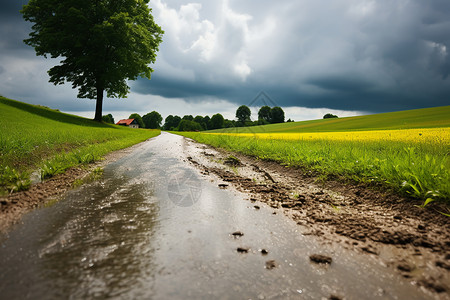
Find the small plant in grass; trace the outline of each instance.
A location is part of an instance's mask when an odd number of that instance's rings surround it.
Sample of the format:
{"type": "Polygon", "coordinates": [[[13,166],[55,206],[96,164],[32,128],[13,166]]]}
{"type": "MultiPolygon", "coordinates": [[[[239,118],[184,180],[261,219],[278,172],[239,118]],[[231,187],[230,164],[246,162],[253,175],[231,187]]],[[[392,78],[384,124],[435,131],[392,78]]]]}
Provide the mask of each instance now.
{"type": "Polygon", "coordinates": [[[50,178],[65,171],[66,169],[61,163],[58,158],[61,158],[57,156],[55,159],[51,160],[45,162],[41,168],[40,172],[41,180],[49,179],[50,178]]]}
{"type": "Polygon", "coordinates": [[[83,153],[80,151],[77,151],[73,152],[73,155],[77,162],[77,163],[82,164],[87,164],[95,162],[95,156],[91,153],[83,153]]]}
{"type": "Polygon", "coordinates": [[[2,171],[0,174],[0,189],[9,192],[9,193],[21,191],[28,190],[31,185],[29,174],[25,172],[20,173],[20,172],[7,166],[1,169],[2,171]]]}

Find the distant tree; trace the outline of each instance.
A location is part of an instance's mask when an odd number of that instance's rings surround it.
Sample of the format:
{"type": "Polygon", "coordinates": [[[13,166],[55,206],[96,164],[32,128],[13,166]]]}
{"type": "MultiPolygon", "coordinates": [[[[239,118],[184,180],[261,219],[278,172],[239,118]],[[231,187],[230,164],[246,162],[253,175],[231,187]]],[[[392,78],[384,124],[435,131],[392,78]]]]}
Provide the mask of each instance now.
{"type": "Polygon", "coordinates": [[[231,128],[236,127],[236,122],[233,120],[225,119],[223,124],[223,128],[231,128]]]}
{"type": "Polygon", "coordinates": [[[208,129],[218,129],[223,128],[224,120],[223,116],[222,115],[218,113],[218,114],[213,115],[210,120],[209,124],[208,129]]]}
{"type": "Polygon", "coordinates": [[[285,122],[294,122],[294,120],[291,120],[290,118],[285,122]]]}
{"type": "Polygon", "coordinates": [[[205,130],[209,130],[210,129],[209,126],[210,118],[209,116],[205,116],[202,121],[202,125],[205,130]]]}
{"type": "Polygon", "coordinates": [[[283,123],[285,119],[284,111],[283,111],[281,107],[272,107],[270,111],[270,123],[283,123]]]}
{"type": "Polygon", "coordinates": [[[166,130],[174,130],[178,127],[181,120],[182,119],[178,116],[177,116],[170,115],[166,117],[165,122],[163,126],[163,129],[166,130]]]}
{"type": "Polygon", "coordinates": [[[134,113],[129,116],[129,119],[135,119],[139,125],[140,128],[145,128],[145,126],[143,122],[142,118],[138,113],[134,113]]]}
{"type": "Polygon", "coordinates": [[[181,131],[200,131],[202,130],[202,126],[199,123],[192,121],[184,119],[182,119],[178,127],[178,130],[181,131]]]}
{"type": "Polygon", "coordinates": [[[186,120],[193,121],[194,119],[195,118],[191,115],[187,115],[183,116],[182,120],[186,120]]]}
{"type": "Polygon", "coordinates": [[[102,117],[102,121],[106,123],[115,124],[114,118],[113,118],[112,114],[107,114],[109,115],[103,115],[102,117]]]}
{"type": "Polygon", "coordinates": [[[150,79],[152,70],[150,64],[156,62],[156,54],[162,39],[163,31],[154,21],[147,0],[131,0],[113,1],[107,0],[85,1],[61,0],[30,0],[23,8],[21,12],[25,20],[33,23],[32,30],[28,39],[24,40],[26,44],[35,48],[36,54],[46,57],[61,58],[60,64],[49,69],[50,82],[57,84],[72,82],[72,88],[78,88],[78,98],[96,99],[96,109],[94,121],[102,121],[103,94],[105,90],[108,97],[125,98],[129,91],[127,80],[135,80],[139,76],[150,79]]]}
{"type": "Polygon", "coordinates": [[[237,120],[243,124],[245,124],[245,122],[250,121],[251,111],[249,107],[245,105],[241,105],[236,111],[236,116],[237,120]]]}
{"type": "Polygon", "coordinates": [[[153,111],[147,114],[142,117],[143,123],[145,124],[145,128],[154,129],[158,129],[161,127],[161,123],[163,119],[161,115],[157,112],[155,111],[153,111]]]}
{"type": "Polygon", "coordinates": [[[334,118],[338,118],[338,116],[336,115],[330,114],[332,113],[328,113],[324,115],[323,118],[324,119],[334,118]]]}
{"type": "Polygon", "coordinates": [[[205,128],[207,127],[204,127],[203,117],[199,115],[198,115],[192,120],[197,123],[201,126],[202,126],[203,130],[207,129],[205,128]]]}
{"type": "Polygon", "coordinates": [[[258,121],[263,121],[260,123],[264,124],[264,123],[266,124],[270,122],[270,114],[271,108],[268,106],[263,106],[259,109],[258,114],[258,121]]]}

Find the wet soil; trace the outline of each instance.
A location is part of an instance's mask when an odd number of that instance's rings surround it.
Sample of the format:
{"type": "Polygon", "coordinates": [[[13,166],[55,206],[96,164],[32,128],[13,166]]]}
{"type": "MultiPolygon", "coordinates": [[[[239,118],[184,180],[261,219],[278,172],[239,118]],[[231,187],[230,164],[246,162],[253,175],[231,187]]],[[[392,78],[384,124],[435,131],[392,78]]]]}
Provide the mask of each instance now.
{"type": "Polygon", "coordinates": [[[4,233],[8,231],[11,226],[19,222],[24,214],[38,207],[44,206],[58,199],[75,186],[89,181],[94,179],[93,170],[97,168],[101,168],[106,165],[121,158],[134,150],[139,145],[136,145],[129,148],[113,152],[107,155],[100,161],[87,165],[68,169],[65,173],[57,175],[47,180],[32,185],[30,190],[13,193],[7,196],[0,197],[0,233],[4,233]]]}
{"type": "Polygon", "coordinates": [[[205,176],[215,176],[220,188],[232,188],[248,194],[248,200],[254,203],[254,208],[258,209],[261,202],[275,209],[274,213],[281,212],[295,220],[300,227],[302,235],[313,235],[321,238],[324,245],[338,243],[349,249],[372,256],[388,267],[394,269],[413,284],[434,294],[437,299],[450,299],[450,219],[436,211],[444,211],[444,207],[430,206],[425,209],[418,207],[419,202],[369,187],[336,180],[321,182],[317,178],[299,169],[285,167],[275,162],[265,161],[203,145],[187,139],[185,149],[187,160],[199,168],[205,176]],[[229,164],[229,156],[236,158],[240,161],[229,164]]]}

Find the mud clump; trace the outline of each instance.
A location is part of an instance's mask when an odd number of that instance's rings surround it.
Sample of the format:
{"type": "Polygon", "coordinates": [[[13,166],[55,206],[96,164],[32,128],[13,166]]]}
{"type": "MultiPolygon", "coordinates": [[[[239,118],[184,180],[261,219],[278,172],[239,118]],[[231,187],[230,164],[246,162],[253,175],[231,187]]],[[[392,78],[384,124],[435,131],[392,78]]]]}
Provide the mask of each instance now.
{"type": "Polygon", "coordinates": [[[263,256],[268,255],[269,252],[265,249],[261,249],[260,251],[263,256]]]}
{"type": "Polygon", "coordinates": [[[270,261],[266,261],[265,266],[265,268],[269,270],[273,269],[277,267],[276,262],[275,260],[268,260],[270,261]]]}
{"type": "Polygon", "coordinates": [[[319,264],[331,264],[332,262],[332,258],[328,256],[317,254],[312,254],[314,255],[310,255],[310,257],[309,257],[312,262],[319,264]]]}
{"type": "Polygon", "coordinates": [[[237,250],[237,252],[242,253],[248,253],[250,249],[251,248],[245,247],[238,247],[237,250]]]}
{"type": "Polygon", "coordinates": [[[237,158],[233,156],[229,156],[224,160],[224,164],[233,167],[237,167],[242,166],[242,165],[241,161],[237,158]]]}
{"type": "Polygon", "coordinates": [[[230,234],[232,235],[232,236],[236,238],[241,237],[245,234],[244,233],[240,231],[236,231],[230,234]]]}

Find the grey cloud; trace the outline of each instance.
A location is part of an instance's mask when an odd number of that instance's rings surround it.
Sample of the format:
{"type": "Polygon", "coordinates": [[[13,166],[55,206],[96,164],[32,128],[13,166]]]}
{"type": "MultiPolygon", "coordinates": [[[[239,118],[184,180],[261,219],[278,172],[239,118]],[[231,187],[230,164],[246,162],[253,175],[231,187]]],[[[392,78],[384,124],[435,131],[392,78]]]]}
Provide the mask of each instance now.
{"type": "MultiPolygon", "coordinates": [[[[450,105],[450,21],[450,4],[449,0],[375,1],[347,0],[337,1],[320,0],[314,1],[303,0],[257,1],[214,1],[198,0],[192,2],[201,3],[198,21],[186,20],[174,25],[175,19],[163,24],[168,15],[158,16],[160,9],[154,7],[160,0],[152,0],[153,14],[166,31],[151,81],[140,79],[130,83],[133,92],[172,98],[183,98],[191,102],[199,102],[205,99],[224,99],[237,104],[248,104],[259,92],[264,91],[280,106],[295,106],[379,112],[445,105],[450,105]],[[236,71],[236,67],[249,67],[250,72],[245,76],[236,71]],[[223,6],[227,3],[232,13],[226,17],[223,6]],[[208,29],[203,22],[208,22],[212,27],[208,29]],[[197,41],[197,47],[191,47],[197,41]]],[[[7,15],[7,20],[0,17],[0,55],[9,59],[31,57],[33,49],[22,42],[29,32],[30,24],[24,22],[18,12],[25,1],[10,1],[0,4],[0,16],[7,15]]],[[[190,3],[185,0],[174,0],[161,3],[178,14],[181,6],[190,3]]],[[[70,102],[70,107],[75,110],[78,102],[70,102]]],[[[1,76],[10,72],[5,68],[1,76]]],[[[40,57],[32,61],[44,60],[40,57]]]]}

